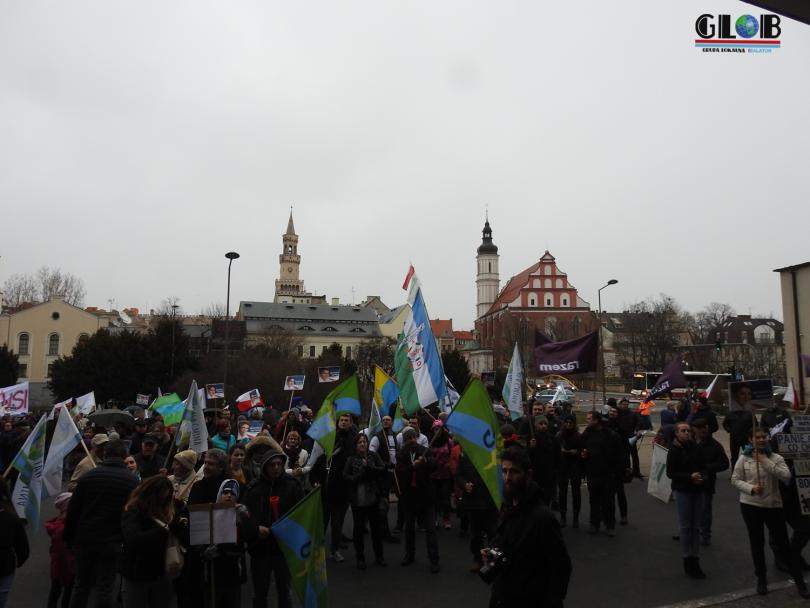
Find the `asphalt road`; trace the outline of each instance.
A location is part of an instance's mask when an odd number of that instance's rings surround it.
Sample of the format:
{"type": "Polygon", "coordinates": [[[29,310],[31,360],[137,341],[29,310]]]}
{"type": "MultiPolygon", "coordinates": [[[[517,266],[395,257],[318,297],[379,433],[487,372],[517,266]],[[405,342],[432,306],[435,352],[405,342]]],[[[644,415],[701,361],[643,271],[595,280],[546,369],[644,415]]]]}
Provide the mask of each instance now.
{"type": "MultiPolygon", "coordinates": [[[[674,503],[666,504],[646,494],[646,481],[635,481],[627,486],[630,515],[630,525],[619,527],[617,538],[587,535],[584,529],[565,528],[564,535],[575,566],[566,606],[621,606],[652,607],[670,605],[712,596],[722,596],[715,604],[734,598],[728,605],[761,605],[758,599],[724,595],[753,587],[755,581],[744,528],[735,493],[729,483],[730,472],[720,474],[715,502],[714,544],[703,551],[701,560],[708,577],[705,581],[692,581],[683,575],[678,543],[670,539],[676,528],[674,503]]],[[[329,562],[328,571],[331,607],[377,607],[445,606],[486,607],[488,600],[488,587],[467,570],[471,562],[466,539],[461,539],[455,527],[452,531],[438,531],[442,571],[435,575],[429,574],[423,535],[417,535],[417,562],[408,568],[398,566],[403,552],[401,545],[385,545],[388,568],[369,567],[364,573],[355,569],[352,549],[345,551],[346,561],[340,564],[329,562]]],[[[17,574],[8,605],[12,608],[39,608],[45,605],[48,588],[48,541],[44,531],[32,537],[32,558],[17,574]]],[[[648,436],[642,446],[642,472],[647,471],[651,446],[648,436]]],[[[767,599],[783,598],[792,602],[795,594],[783,589],[767,599]]],[[[248,584],[243,590],[243,606],[250,606],[250,588],[248,584]]],[[[774,583],[787,580],[786,575],[773,571],[770,575],[774,583]]],[[[587,492],[583,491],[583,519],[587,519],[587,492]]],[[[346,533],[351,533],[351,520],[347,517],[346,533]]],[[[717,439],[725,440],[722,430],[717,439]]]]}

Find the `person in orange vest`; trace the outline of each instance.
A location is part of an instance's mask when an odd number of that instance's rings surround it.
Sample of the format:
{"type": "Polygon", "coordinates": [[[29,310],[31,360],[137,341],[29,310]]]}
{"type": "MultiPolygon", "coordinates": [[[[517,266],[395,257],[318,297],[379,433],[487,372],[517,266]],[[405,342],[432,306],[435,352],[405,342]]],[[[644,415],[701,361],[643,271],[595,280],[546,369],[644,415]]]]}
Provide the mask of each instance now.
{"type": "Polygon", "coordinates": [[[640,403],[638,412],[641,419],[640,429],[644,430],[652,430],[651,415],[652,410],[656,403],[651,400],[646,402],[643,401],[640,403]]]}

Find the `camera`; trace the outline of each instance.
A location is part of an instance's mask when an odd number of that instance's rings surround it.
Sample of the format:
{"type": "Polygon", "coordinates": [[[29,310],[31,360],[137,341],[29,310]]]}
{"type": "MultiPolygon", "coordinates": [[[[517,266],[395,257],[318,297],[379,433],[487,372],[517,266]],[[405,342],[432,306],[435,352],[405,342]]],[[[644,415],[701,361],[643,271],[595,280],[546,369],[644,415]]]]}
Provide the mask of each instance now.
{"type": "Polygon", "coordinates": [[[480,577],[486,584],[490,584],[494,581],[501,569],[502,565],[506,563],[507,559],[503,552],[496,548],[489,548],[484,550],[483,554],[484,558],[484,563],[481,567],[478,573],[480,577]]]}

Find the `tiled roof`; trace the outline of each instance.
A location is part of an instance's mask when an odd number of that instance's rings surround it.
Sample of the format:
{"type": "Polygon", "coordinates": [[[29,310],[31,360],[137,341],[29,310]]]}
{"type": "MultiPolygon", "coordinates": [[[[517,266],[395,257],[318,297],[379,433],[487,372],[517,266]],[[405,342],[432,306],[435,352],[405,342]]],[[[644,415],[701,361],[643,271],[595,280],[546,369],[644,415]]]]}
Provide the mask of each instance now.
{"type": "Polygon", "coordinates": [[[435,337],[444,337],[453,335],[452,319],[445,320],[441,319],[430,320],[432,332],[435,337]]]}
{"type": "Polygon", "coordinates": [[[459,340],[469,341],[473,339],[473,331],[454,331],[454,337],[459,340]]]}

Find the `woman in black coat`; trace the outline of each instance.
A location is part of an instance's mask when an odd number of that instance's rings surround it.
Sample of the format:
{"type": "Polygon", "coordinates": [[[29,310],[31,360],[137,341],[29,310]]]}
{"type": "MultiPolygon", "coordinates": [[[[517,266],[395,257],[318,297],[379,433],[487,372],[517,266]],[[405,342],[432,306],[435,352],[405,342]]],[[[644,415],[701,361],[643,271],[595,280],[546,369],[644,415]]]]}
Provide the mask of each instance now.
{"type": "Polygon", "coordinates": [[[369,523],[376,565],[386,566],[383,554],[381,512],[379,508],[381,493],[380,479],[387,469],[378,454],[368,450],[368,438],[363,434],[358,434],[355,439],[355,451],[346,461],[343,471],[343,477],[350,485],[349,497],[353,519],[353,540],[358,569],[364,570],[366,566],[364,551],[364,539],[365,523],[369,523]]]}
{"type": "Polygon", "coordinates": [[[14,579],[15,570],[24,564],[29,555],[29,544],[22,520],[18,517],[11,502],[7,484],[4,479],[0,479],[0,608],[4,607],[14,579]]]}
{"type": "Polygon", "coordinates": [[[174,489],[169,479],[161,475],[144,480],[132,493],[125,507],[121,523],[123,539],[123,549],[121,559],[121,573],[123,580],[123,608],[170,608],[173,596],[172,578],[179,573],[166,572],[166,553],[171,534],[179,541],[187,541],[187,525],[176,514],[173,498],[174,489]]]}

